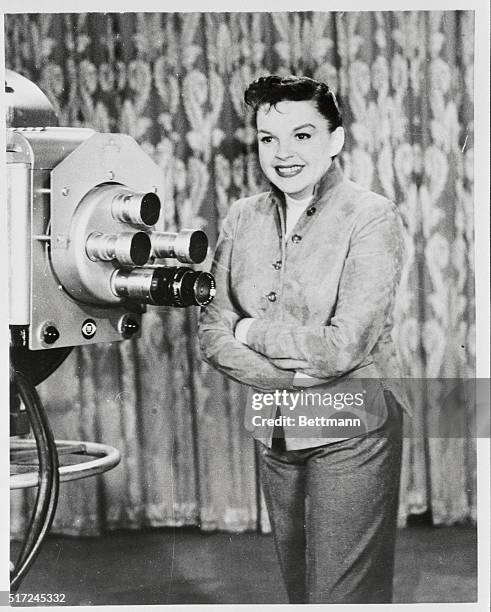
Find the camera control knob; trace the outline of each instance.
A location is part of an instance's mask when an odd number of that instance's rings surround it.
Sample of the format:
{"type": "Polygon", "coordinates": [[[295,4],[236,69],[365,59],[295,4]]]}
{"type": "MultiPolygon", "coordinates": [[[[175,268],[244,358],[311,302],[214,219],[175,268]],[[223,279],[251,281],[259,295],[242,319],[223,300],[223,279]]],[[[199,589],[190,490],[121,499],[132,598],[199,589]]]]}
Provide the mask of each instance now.
{"type": "Polygon", "coordinates": [[[120,320],[119,325],[119,329],[122,336],[126,339],[128,339],[134,336],[138,333],[140,329],[140,325],[138,321],[131,315],[124,315],[120,320]]]}
{"type": "Polygon", "coordinates": [[[51,345],[55,343],[59,338],[60,334],[57,328],[53,325],[48,325],[43,329],[42,334],[42,338],[45,343],[51,345]]]}

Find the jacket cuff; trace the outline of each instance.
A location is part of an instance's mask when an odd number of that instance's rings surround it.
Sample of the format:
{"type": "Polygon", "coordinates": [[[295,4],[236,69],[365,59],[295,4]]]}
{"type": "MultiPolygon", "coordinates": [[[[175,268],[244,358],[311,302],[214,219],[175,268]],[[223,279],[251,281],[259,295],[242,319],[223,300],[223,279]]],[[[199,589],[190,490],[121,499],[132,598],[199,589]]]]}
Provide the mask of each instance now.
{"type": "Polygon", "coordinates": [[[257,352],[264,354],[265,349],[265,345],[266,335],[270,322],[264,320],[254,319],[247,331],[246,341],[248,346],[257,352]]]}

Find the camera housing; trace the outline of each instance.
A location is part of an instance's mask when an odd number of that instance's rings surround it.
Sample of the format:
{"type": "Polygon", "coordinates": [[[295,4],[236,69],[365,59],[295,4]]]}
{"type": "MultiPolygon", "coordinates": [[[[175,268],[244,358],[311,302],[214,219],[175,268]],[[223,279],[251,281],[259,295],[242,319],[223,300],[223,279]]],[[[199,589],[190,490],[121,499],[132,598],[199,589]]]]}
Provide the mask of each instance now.
{"type": "Polygon", "coordinates": [[[151,233],[159,219],[156,202],[163,191],[162,172],[130,136],[119,134],[101,134],[89,129],[46,127],[42,128],[15,128],[7,130],[7,168],[10,250],[10,325],[28,328],[28,348],[32,350],[123,340],[121,329],[130,312],[138,330],[145,305],[144,300],[125,300],[111,292],[110,277],[116,268],[141,266],[147,263],[151,254],[151,233]],[[123,199],[128,194],[130,201],[123,199]]]}
{"type": "Polygon", "coordinates": [[[186,267],[170,269],[164,265],[171,258],[188,264],[202,263],[209,247],[206,234],[200,229],[183,229],[176,233],[165,232],[163,208],[164,180],[162,171],[129,135],[110,133],[99,133],[91,129],[51,126],[29,126],[30,119],[35,122],[48,116],[49,104],[40,90],[18,75],[7,70],[7,90],[16,102],[9,110],[8,123],[18,126],[7,128],[7,181],[9,256],[9,299],[11,346],[35,351],[122,340],[139,335],[141,318],[148,305],[182,307],[208,304],[215,294],[214,278],[209,274],[186,267]]]}

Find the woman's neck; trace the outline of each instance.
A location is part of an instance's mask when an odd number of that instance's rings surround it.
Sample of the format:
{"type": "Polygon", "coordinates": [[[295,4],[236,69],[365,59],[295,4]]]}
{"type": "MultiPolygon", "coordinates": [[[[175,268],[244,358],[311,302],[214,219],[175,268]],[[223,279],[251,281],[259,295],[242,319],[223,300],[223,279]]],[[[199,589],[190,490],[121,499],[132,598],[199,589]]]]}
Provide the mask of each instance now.
{"type": "Polygon", "coordinates": [[[313,198],[313,193],[307,197],[300,200],[291,197],[285,193],[286,209],[286,236],[288,236],[302,214],[305,209],[309,205],[313,198]]]}

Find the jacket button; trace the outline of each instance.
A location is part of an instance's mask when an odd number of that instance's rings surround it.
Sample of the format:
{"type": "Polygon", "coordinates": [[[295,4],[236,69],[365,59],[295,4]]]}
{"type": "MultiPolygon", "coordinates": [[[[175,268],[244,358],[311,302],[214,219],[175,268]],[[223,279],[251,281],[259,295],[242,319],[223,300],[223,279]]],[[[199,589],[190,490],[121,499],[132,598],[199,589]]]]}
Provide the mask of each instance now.
{"type": "Polygon", "coordinates": [[[276,293],[274,292],[270,292],[267,296],[268,300],[271,302],[275,302],[277,298],[276,293]]]}
{"type": "Polygon", "coordinates": [[[302,237],[300,235],[296,234],[292,236],[292,242],[295,243],[299,243],[302,239],[302,237]]]}
{"type": "Polygon", "coordinates": [[[272,264],[272,267],[276,270],[280,270],[282,266],[282,262],[279,260],[272,264]]]}
{"type": "Polygon", "coordinates": [[[307,215],[310,216],[314,215],[316,211],[316,209],[313,205],[312,207],[308,208],[306,212],[307,215]]]}

